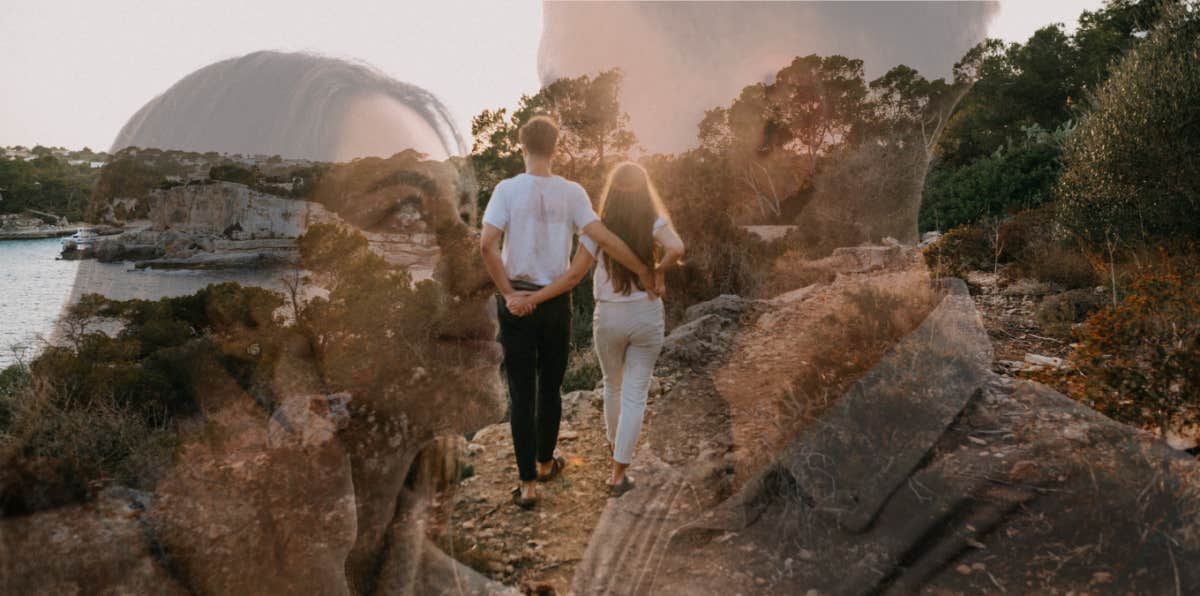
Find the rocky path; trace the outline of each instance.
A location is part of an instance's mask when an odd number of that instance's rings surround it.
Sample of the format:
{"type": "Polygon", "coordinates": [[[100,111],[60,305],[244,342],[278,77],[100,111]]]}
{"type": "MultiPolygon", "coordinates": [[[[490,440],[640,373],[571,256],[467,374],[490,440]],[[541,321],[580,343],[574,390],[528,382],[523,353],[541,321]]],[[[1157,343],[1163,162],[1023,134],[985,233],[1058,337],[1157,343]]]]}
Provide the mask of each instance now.
{"type": "MultiPolygon", "coordinates": [[[[608,499],[604,484],[609,471],[600,391],[579,391],[564,396],[563,417],[558,452],[568,463],[562,476],[539,487],[540,503],[530,512],[511,504],[511,489],[517,485],[517,472],[507,423],[492,425],[479,431],[467,446],[466,464],[474,471],[449,494],[443,495],[437,509],[440,523],[435,524],[430,536],[447,553],[489,577],[531,593],[569,593],[572,579],[608,499]]],[[[655,398],[661,395],[663,383],[656,383],[646,415],[648,424],[655,418],[655,398]]]]}
{"type": "Polygon", "coordinates": [[[1072,350],[1070,334],[1043,329],[1036,319],[1038,307],[1050,290],[1044,284],[1023,280],[1005,285],[995,273],[973,272],[966,276],[974,302],[995,349],[994,369],[1001,374],[1019,373],[1046,364],[1036,364],[1037,356],[1065,359],[1072,350]],[[1027,362],[1026,355],[1035,355],[1034,362],[1027,362]]]}

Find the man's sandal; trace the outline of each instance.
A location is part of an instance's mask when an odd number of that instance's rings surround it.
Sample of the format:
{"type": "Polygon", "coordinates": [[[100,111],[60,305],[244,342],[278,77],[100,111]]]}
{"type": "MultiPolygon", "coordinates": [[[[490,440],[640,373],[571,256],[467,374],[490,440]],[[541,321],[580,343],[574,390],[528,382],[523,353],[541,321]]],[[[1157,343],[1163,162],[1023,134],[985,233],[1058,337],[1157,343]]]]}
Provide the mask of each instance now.
{"type": "Polygon", "coordinates": [[[552,461],[551,471],[544,475],[539,474],[537,478],[537,482],[548,482],[559,476],[565,467],[565,460],[561,457],[555,457],[552,461]]]}
{"type": "Polygon", "coordinates": [[[512,502],[519,507],[526,510],[530,510],[537,504],[537,497],[529,498],[525,498],[521,496],[521,488],[518,486],[512,490],[512,502]]]}

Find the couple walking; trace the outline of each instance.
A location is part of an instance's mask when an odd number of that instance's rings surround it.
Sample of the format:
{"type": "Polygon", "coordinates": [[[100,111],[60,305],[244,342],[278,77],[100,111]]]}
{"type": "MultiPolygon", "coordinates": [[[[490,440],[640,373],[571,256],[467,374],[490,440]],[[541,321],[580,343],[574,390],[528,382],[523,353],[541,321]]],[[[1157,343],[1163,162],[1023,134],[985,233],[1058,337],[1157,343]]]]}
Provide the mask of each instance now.
{"type": "Polygon", "coordinates": [[[551,163],[558,138],[558,126],[550,117],[536,116],[518,131],[527,172],[498,183],[484,213],[481,250],[486,268],[497,287],[500,334],[509,393],[511,429],[520,482],[513,492],[513,502],[527,510],[537,504],[536,483],[556,478],[563,470],[565,460],[555,456],[561,413],[561,386],[568,362],[572,310],[569,291],[583,279],[594,262],[593,289],[596,305],[593,321],[594,344],[604,377],[604,414],[613,463],[607,489],[616,497],[633,488],[633,480],[626,474],[640,433],[651,375],[664,339],[663,272],[680,261],[684,248],[643,167],[627,161],[610,171],[600,202],[600,215],[595,214],[585,190],[577,183],[552,174],[551,163]],[[571,258],[574,235],[580,235],[580,247],[571,258]]]}

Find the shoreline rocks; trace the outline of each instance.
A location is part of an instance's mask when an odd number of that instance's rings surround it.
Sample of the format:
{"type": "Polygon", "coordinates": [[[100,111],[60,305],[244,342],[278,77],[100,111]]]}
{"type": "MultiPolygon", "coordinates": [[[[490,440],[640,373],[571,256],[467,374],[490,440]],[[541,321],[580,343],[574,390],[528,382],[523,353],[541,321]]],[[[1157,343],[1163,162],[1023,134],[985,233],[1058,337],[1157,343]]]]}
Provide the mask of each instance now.
{"type": "MultiPolygon", "coordinates": [[[[146,219],[123,222],[124,230],[119,235],[98,240],[93,251],[76,253],[73,258],[89,258],[94,255],[101,262],[133,261],[137,269],[232,269],[290,267],[300,263],[296,240],[314,224],[348,225],[339,216],[318,203],[266,194],[237,183],[215,182],[197,186],[183,186],[154,191],[121,211],[145,214],[146,219]]],[[[384,233],[364,232],[370,249],[393,263],[408,266],[418,278],[431,276],[439,254],[435,236],[425,228],[415,210],[408,219],[415,219],[411,233],[384,233]]],[[[113,199],[123,205],[134,199],[113,199]]]]}
{"type": "Polygon", "coordinates": [[[25,240],[55,238],[69,236],[75,232],[75,227],[65,227],[49,226],[45,227],[27,228],[11,230],[0,230],[0,240],[25,240]]]}
{"type": "Polygon", "coordinates": [[[42,239],[68,236],[76,232],[76,227],[72,225],[64,218],[58,217],[56,222],[52,224],[47,222],[44,217],[39,217],[22,213],[16,214],[0,214],[0,240],[21,240],[42,239]]]}

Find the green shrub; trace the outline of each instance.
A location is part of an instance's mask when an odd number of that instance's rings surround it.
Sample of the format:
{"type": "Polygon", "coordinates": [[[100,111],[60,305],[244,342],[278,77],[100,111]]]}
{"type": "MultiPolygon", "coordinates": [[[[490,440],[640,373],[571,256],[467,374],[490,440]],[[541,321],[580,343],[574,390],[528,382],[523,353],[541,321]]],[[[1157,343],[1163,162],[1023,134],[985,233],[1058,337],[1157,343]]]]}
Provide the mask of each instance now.
{"type": "Polygon", "coordinates": [[[586,351],[590,349],[593,339],[592,329],[593,315],[595,304],[593,292],[592,275],[590,271],[584,278],[571,292],[572,309],[571,348],[574,352],[586,351]]]}
{"type": "Polygon", "coordinates": [[[29,387],[5,398],[12,409],[12,423],[7,434],[0,435],[0,516],[26,513],[85,499],[99,484],[114,483],[141,489],[151,489],[172,459],[176,438],[174,431],[147,422],[140,412],[109,403],[93,402],[84,407],[55,400],[43,399],[29,387]]]}
{"type": "Polygon", "coordinates": [[[21,364],[14,364],[0,370],[0,396],[7,395],[28,385],[30,380],[28,368],[21,364]]]}
{"type": "Polygon", "coordinates": [[[210,285],[193,295],[152,301],[141,300],[115,301],[96,294],[84,295],[63,316],[64,344],[48,347],[25,368],[11,367],[0,373],[0,508],[5,513],[28,512],[86,499],[96,487],[111,483],[150,489],[172,460],[179,421],[199,412],[196,391],[199,363],[214,362],[263,404],[272,398],[252,382],[256,369],[269,370],[279,332],[271,315],[282,299],[266,290],[230,284],[210,285]],[[117,336],[91,331],[99,319],[118,319],[123,325],[117,336]],[[260,348],[248,357],[240,342],[252,340],[260,348]]]}
{"type": "Polygon", "coordinates": [[[222,164],[210,168],[209,173],[209,178],[213,180],[227,181],[252,186],[262,177],[256,166],[253,170],[234,164],[222,164]]]}
{"type": "Polygon", "coordinates": [[[1095,105],[1064,146],[1064,170],[1056,190],[1060,200],[1059,218],[1068,230],[1093,246],[1101,247],[1115,239],[1135,245],[1161,238],[1200,238],[1200,173],[1196,158],[1200,148],[1200,9],[1171,7],[1145,41],[1127,53],[1106,83],[1097,91],[1095,105]]]}
{"type": "Polygon", "coordinates": [[[1006,262],[1030,260],[1042,248],[1053,233],[1054,227],[1053,211],[1047,207],[1023,210],[1000,222],[997,231],[1000,259],[1006,262]]]}
{"type": "Polygon", "coordinates": [[[15,401],[16,393],[29,387],[30,381],[28,369],[20,364],[13,364],[0,371],[0,436],[6,434],[11,427],[12,422],[15,412],[15,401]]]}
{"type": "Polygon", "coordinates": [[[920,144],[867,143],[859,147],[845,149],[832,156],[829,162],[814,180],[812,197],[795,220],[798,225],[813,230],[825,255],[838,247],[877,243],[888,237],[904,242],[916,243],[922,188],[927,170],[927,156],[920,144]]]}
{"type": "Polygon", "coordinates": [[[934,167],[926,181],[920,212],[919,225],[921,230],[948,229],[962,225],[979,222],[988,217],[996,217],[1039,206],[1051,197],[1053,185],[1061,168],[1059,161],[1060,150],[1055,140],[1040,140],[1003,150],[958,169],[934,167]]]}

